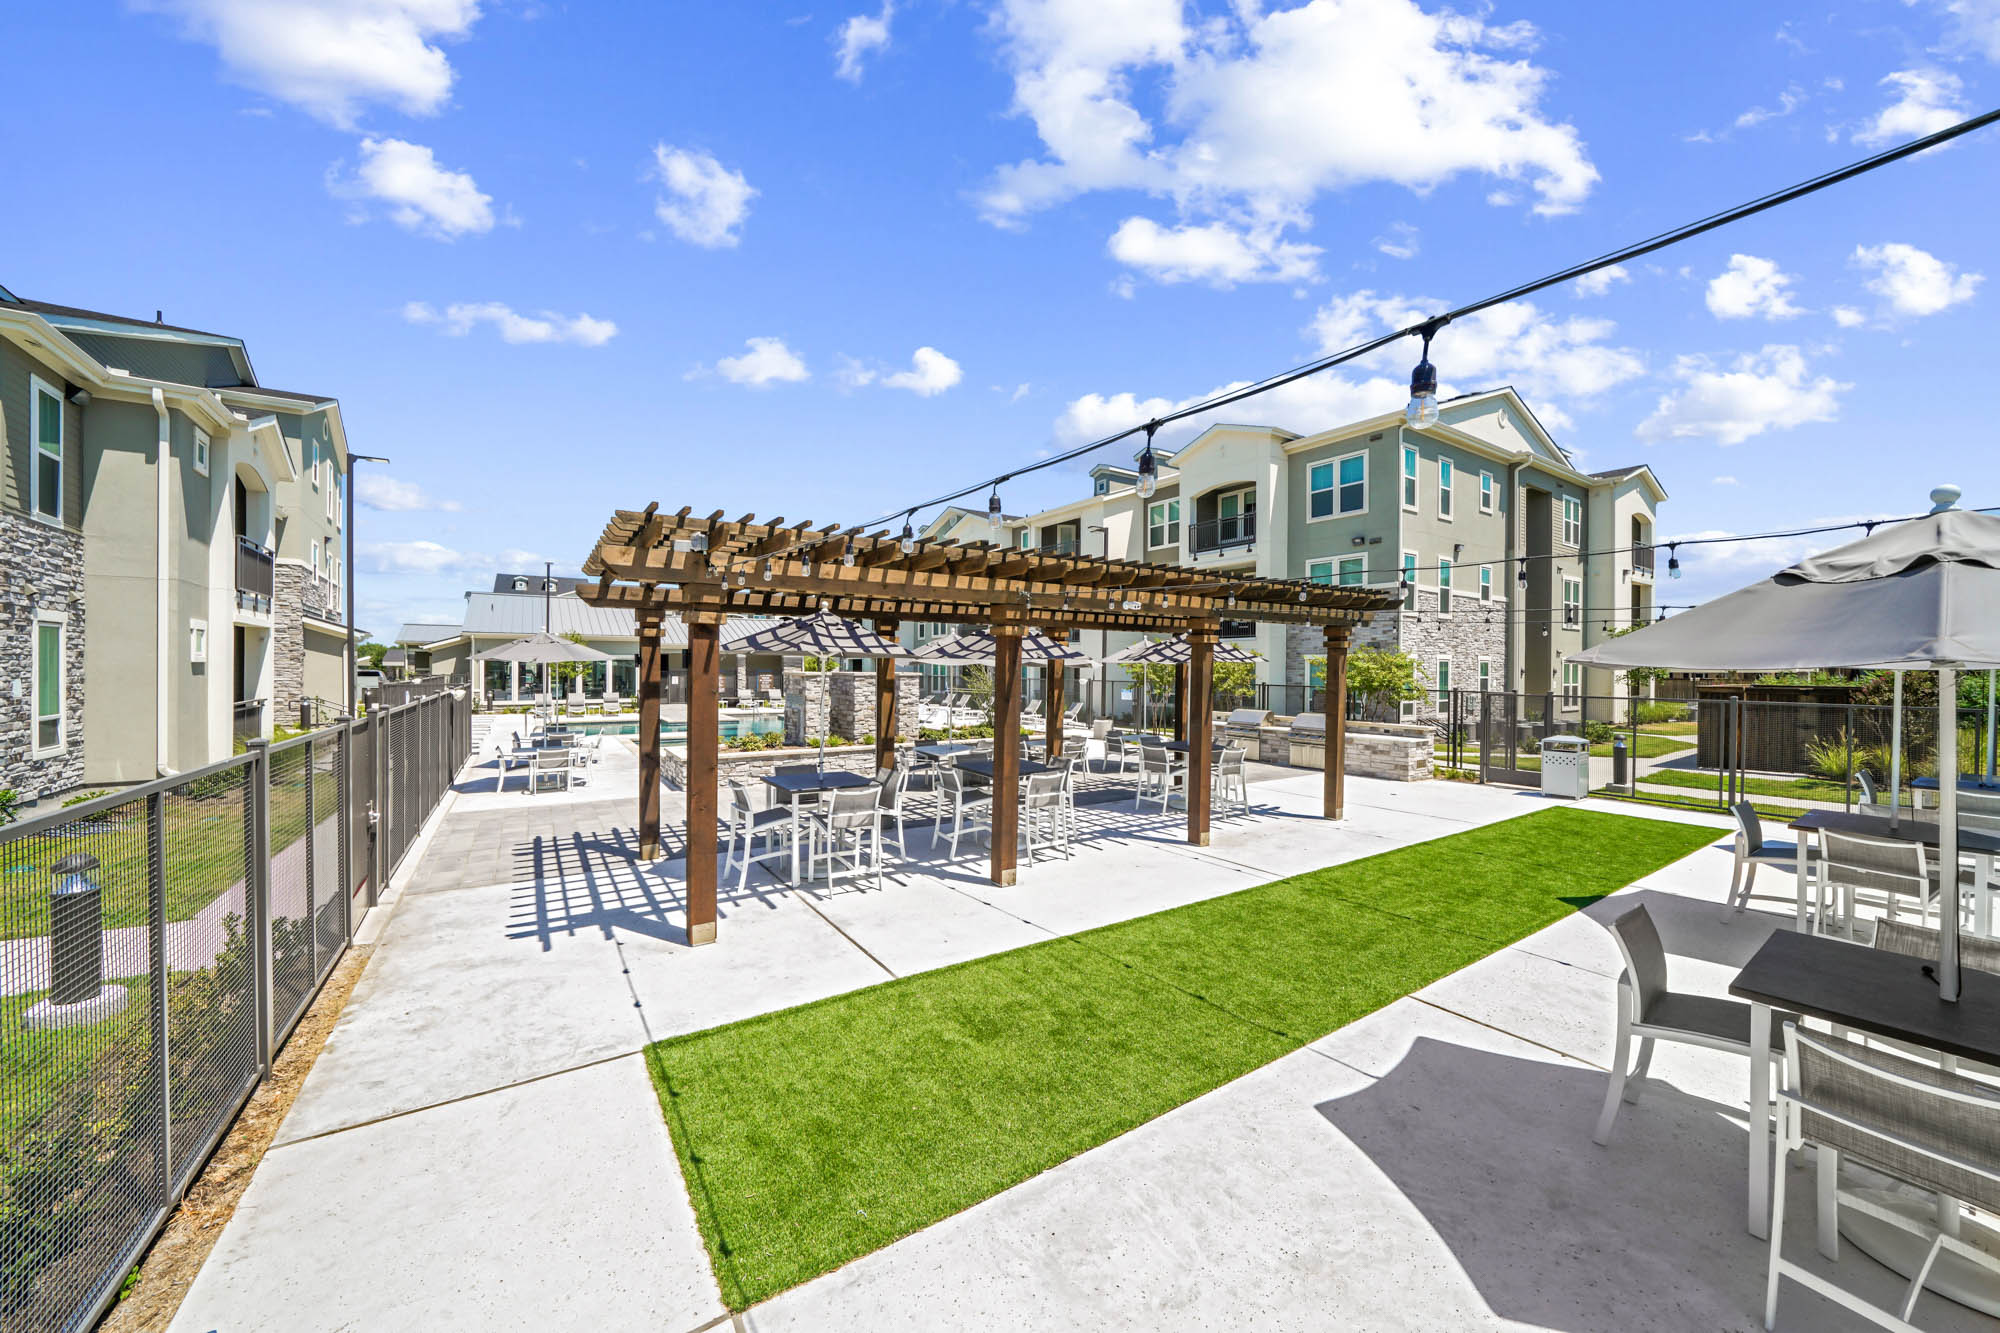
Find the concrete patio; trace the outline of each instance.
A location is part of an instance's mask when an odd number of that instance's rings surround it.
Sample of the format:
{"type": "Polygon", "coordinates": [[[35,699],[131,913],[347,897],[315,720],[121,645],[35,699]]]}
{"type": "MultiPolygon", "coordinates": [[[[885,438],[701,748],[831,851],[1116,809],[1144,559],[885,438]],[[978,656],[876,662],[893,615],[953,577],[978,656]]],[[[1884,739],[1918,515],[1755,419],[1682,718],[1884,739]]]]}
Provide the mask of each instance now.
{"type": "MultiPolygon", "coordinates": [[[[794,890],[761,873],[722,885],[718,943],[687,948],[680,913],[681,861],[632,861],[634,754],[607,740],[605,760],[570,797],[497,793],[472,769],[415,868],[404,873],[381,944],[279,1136],[172,1326],[176,1330],[463,1328],[707,1329],[1350,1328],[1759,1328],[1766,1247],[1743,1231],[1745,1064],[1718,1053],[1663,1046],[1642,1101],[1623,1110],[1610,1148],[1589,1141],[1610,1057],[1618,952],[1601,924],[1642,896],[1660,919],[1678,987],[1718,994],[1767,934],[1789,918],[1789,899],[1726,923],[1719,912],[1730,864],[1720,820],[1716,846],[1275,1062],[983,1203],[737,1316],[723,1309],[640,1051],[648,1042],[1388,850],[1541,809],[1539,796],[1457,783],[1393,784],[1350,777],[1345,822],[1318,819],[1319,774],[1268,769],[1252,784],[1253,814],[1217,818],[1213,846],[1189,847],[1180,815],[1139,814],[1099,783],[1074,858],[1023,863],[1017,887],[994,888],[977,847],[946,863],[913,825],[914,862],[875,887],[794,890]]],[[[1796,1287],[1786,1289],[1780,1327],[1848,1330],[1862,1322],[1796,1287]]],[[[1994,1328],[1993,1321],[1927,1296],[1916,1316],[1928,1329],[1994,1328]]],[[[1895,1280],[1849,1249],[1839,1280],[1885,1300],[1895,1280]]],[[[1788,1254],[1811,1256],[1811,1188],[1796,1188],[1788,1254]]],[[[1617,814],[1676,817],[1609,803],[1617,814]]]]}

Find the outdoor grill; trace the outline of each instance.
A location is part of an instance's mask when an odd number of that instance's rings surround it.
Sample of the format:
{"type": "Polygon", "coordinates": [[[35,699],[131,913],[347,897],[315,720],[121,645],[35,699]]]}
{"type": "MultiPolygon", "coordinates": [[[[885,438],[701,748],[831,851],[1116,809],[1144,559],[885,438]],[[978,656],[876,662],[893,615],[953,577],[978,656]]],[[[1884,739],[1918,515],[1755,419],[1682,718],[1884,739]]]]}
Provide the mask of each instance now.
{"type": "Polygon", "coordinates": [[[1322,713],[1303,713],[1294,717],[1291,724],[1290,747],[1290,764],[1295,767],[1325,768],[1326,724],[1322,713]]]}
{"type": "Polygon", "coordinates": [[[1225,720],[1221,729],[1224,740],[1240,742],[1246,746],[1254,746],[1257,742],[1260,730],[1268,721],[1271,715],[1270,710],[1251,708],[1239,708],[1232,711],[1225,720]]]}

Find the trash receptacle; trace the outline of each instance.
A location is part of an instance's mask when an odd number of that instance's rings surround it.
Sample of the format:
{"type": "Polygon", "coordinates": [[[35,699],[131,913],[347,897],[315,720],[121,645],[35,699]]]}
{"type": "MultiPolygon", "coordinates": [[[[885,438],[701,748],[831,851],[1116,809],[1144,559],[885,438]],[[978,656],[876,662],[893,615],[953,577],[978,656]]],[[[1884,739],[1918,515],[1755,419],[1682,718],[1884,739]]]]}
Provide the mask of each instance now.
{"type": "Polygon", "coordinates": [[[1541,776],[1542,794],[1580,800],[1589,795],[1590,786],[1589,763],[1589,741],[1573,734],[1545,737],[1540,744],[1541,776]]]}

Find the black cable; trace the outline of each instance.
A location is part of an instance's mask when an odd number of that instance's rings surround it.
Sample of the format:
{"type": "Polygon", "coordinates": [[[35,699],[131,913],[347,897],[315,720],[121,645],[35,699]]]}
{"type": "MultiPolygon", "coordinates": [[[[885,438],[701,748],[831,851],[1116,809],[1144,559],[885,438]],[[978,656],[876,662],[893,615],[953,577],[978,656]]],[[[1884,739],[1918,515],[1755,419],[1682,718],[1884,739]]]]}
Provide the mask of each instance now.
{"type": "Polygon", "coordinates": [[[1369,354],[1406,337],[1433,334],[1452,321],[1645,255],[1756,215],[1891,164],[2000,121],[2000,107],[1904,144],[1846,165],[1539,278],[1251,384],[1217,394],[1091,442],[1014,469],[913,506],[905,506],[847,532],[860,532],[896,518],[945,504],[998,484],[1001,477],[1016,478],[1068,462],[1150,429],[1251,398],[1369,354]]]}

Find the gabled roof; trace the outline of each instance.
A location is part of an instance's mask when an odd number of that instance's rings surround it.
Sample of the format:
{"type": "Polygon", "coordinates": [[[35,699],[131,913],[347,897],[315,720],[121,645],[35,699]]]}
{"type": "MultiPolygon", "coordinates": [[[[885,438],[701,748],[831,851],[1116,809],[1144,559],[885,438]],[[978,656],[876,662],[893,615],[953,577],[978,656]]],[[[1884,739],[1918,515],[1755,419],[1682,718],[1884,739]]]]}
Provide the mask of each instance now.
{"type": "Polygon", "coordinates": [[[1592,478],[1615,482],[1642,475],[1656,495],[1656,503],[1667,499],[1667,492],[1648,464],[1639,464],[1624,467],[1589,473],[1592,478]]]}
{"type": "Polygon", "coordinates": [[[455,622],[416,622],[403,624],[396,634],[396,643],[403,644],[427,645],[446,641],[459,637],[463,632],[463,626],[455,622]]]}
{"type": "Polygon", "coordinates": [[[558,636],[576,632],[587,638],[638,638],[632,613],[623,609],[593,607],[582,602],[572,593],[562,593],[546,600],[538,588],[529,594],[468,592],[463,630],[467,635],[514,637],[539,632],[545,629],[558,636]]]}
{"type": "Polygon", "coordinates": [[[153,331],[186,334],[203,339],[240,345],[241,340],[228,335],[51,303],[14,297],[0,287],[0,294],[6,294],[6,302],[45,316],[60,327],[66,322],[85,321],[102,324],[124,326],[135,332],[153,331]]]}

